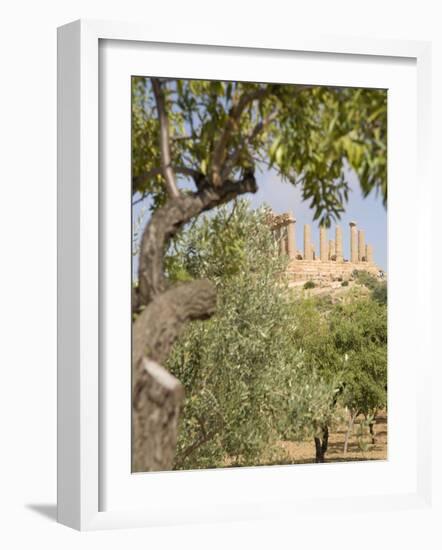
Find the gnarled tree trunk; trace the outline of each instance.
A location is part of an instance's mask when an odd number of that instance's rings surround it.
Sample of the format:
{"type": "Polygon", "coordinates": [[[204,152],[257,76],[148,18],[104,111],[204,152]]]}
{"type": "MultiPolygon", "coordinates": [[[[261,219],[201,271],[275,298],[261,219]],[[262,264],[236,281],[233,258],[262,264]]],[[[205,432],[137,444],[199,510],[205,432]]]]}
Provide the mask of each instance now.
{"type": "Polygon", "coordinates": [[[322,431],[322,442],[320,437],[317,436],[314,438],[316,454],[315,461],[317,463],[325,463],[325,453],[327,452],[328,446],[329,431],[328,426],[325,426],[322,431]]]}

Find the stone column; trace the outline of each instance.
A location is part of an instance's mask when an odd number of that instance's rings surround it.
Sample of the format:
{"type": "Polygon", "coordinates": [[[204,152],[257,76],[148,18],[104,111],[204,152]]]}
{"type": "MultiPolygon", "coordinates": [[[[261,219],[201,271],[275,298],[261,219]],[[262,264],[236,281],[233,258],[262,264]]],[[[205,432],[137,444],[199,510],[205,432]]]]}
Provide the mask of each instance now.
{"type": "Polygon", "coordinates": [[[280,254],[282,255],[286,255],[287,253],[287,227],[282,225],[281,225],[279,229],[280,241],[279,240],[280,250],[280,254]]]}
{"type": "Polygon", "coordinates": [[[281,241],[280,243],[281,236],[281,232],[280,227],[275,227],[274,232],[275,239],[279,249],[279,253],[281,253],[281,241]]]}
{"type": "Polygon", "coordinates": [[[287,227],[288,252],[290,259],[296,259],[296,235],[295,226],[296,220],[290,211],[290,219],[289,223],[287,227]]]}
{"type": "Polygon", "coordinates": [[[373,246],[368,244],[366,246],[366,261],[370,263],[373,263],[373,246]]]}
{"type": "Polygon", "coordinates": [[[366,252],[365,237],[365,233],[363,230],[359,230],[358,233],[358,260],[359,262],[366,261],[366,252]]]}
{"type": "Polygon", "coordinates": [[[349,223],[350,227],[350,259],[351,263],[357,263],[358,261],[358,237],[357,233],[356,224],[355,222],[351,222],[349,223]]]}
{"type": "Polygon", "coordinates": [[[342,234],[342,230],[340,226],[336,226],[335,237],[335,245],[336,261],[338,262],[342,262],[343,260],[343,247],[342,234]]]}
{"type": "Polygon", "coordinates": [[[333,240],[329,240],[329,260],[335,259],[336,258],[336,254],[335,241],[333,240]]]}
{"type": "Polygon", "coordinates": [[[326,227],[321,225],[320,228],[320,260],[324,262],[328,260],[328,252],[327,231],[326,227]]]}
{"type": "Polygon", "coordinates": [[[312,260],[313,258],[311,243],[311,230],[310,225],[306,224],[304,226],[304,259],[307,260],[312,260]]]}

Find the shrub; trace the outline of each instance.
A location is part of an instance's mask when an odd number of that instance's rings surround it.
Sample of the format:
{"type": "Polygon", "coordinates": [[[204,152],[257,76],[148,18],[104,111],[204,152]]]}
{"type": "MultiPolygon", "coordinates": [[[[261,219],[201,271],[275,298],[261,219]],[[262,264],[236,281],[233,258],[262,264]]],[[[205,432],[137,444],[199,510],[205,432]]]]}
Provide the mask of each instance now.
{"type": "Polygon", "coordinates": [[[358,283],[367,287],[368,289],[373,290],[379,285],[378,281],[376,277],[370,273],[364,270],[354,270],[353,275],[355,279],[358,283]]]}
{"type": "Polygon", "coordinates": [[[311,279],[304,284],[304,289],[312,289],[316,287],[316,284],[311,279]]]}
{"type": "Polygon", "coordinates": [[[341,284],[342,287],[346,287],[349,286],[349,282],[347,281],[343,281],[341,284]]]}
{"type": "Polygon", "coordinates": [[[387,304],[387,284],[384,282],[380,283],[378,283],[377,287],[373,289],[372,294],[372,296],[373,300],[374,300],[380,304],[387,304]]]}
{"type": "Polygon", "coordinates": [[[371,296],[377,303],[382,304],[387,304],[387,285],[385,281],[380,281],[373,275],[365,271],[361,271],[355,270],[353,273],[355,279],[359,284],[363,285],[371,291],[371,296]]]}

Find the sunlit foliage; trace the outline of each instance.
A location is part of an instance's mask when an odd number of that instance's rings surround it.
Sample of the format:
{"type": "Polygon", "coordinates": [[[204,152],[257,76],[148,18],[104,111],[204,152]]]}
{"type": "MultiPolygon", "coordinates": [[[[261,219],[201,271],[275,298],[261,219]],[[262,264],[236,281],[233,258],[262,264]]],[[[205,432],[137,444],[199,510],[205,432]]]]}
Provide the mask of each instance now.
{"type": "MultiPolygon", "coordinates": [[[[226,162],[225,177],[233,177],[246,168],[264,169],[273,168],[285,180],[301,187],[303,198],[311,205],[315,218],[327,223],[341,215],[345,208],[349,192],[348,179],[349,167],[358,175],[363,195],[379,191],[385,203],[387,199],[387,158],[386,151],[387,129],[387,90],[293,85],[166,79],[163,86],[169,115],[171,148],[173,164],[185,188],[194,185],[189,178],[189,170],[210,179],[215,145],[225,125],[233,106],[242,101],[247,104],[229,138],[226,162]]],[[[149,194],[154,208],[164,203],[165,193],[162,174],[157,170],[160,165],[158,142],[158,120],[150,80],[143,77],[134,77],[132,85],[132,152],[134,184],[133,194],[149,194]]]]}

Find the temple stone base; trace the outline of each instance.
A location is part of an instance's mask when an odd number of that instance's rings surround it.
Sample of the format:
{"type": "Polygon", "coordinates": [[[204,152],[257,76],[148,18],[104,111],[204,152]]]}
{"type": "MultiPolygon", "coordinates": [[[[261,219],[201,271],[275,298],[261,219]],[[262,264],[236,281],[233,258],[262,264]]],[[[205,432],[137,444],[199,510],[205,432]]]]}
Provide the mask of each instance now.
{"type": "Polygon", "coordinates": [[[290,280],[294,282],[305,282],[311,280],[316,283],[327,283],[342,280],[342,281],[349,280],[355,270],[366,271],[377,277],[383,277],[383,272],[373,263],[363,262],[359,263],[355,263],[347,261],[340,262],[332,261],[308,260],[291,260],[288,266],[287,271],[290,280]]]}

